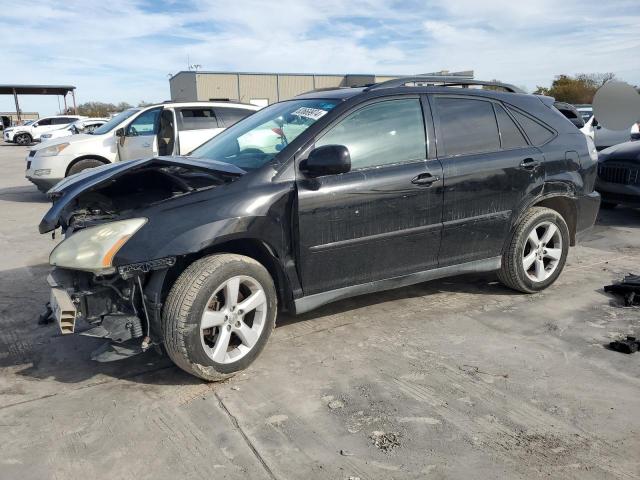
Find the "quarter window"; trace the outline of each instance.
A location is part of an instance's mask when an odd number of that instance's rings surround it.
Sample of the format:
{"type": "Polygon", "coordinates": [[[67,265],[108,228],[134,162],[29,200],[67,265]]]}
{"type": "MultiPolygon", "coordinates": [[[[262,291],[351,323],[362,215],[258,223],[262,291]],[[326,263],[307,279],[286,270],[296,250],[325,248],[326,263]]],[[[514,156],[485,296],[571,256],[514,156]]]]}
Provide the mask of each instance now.
{"type": "Polygon", "coordinates": [[[528,146],[527,142],[525,138],[514,122],[504,109],[500,105],[494,104],[496,116],[498,121],[502,149],[510,149],[523,148],[528,146]]]}
{"type": "Polygon", "coordinates": [[[550,130],[542,125],[538,122],[525,115],[518,110],[508,107],[509,111],[513,114],[516,120],[524,130],[530,141],[535,145],[541,145],[547,142],[553,137],[554,133],[550,130]]]}
{"type": "Polygon", "coordinates": [[[436,97],[435,102],[439,120],[438,148],[445,156],[451,156],[492,152],[500,150],[500,140],[494,110],[491,102],[481,100],[461,98],[436,97]]]}
{"type": "Polygon", "coordinates": [[[126,135],[129,136],[147,136],[156,135],[157,119],[161,109],[158,108],[146,111],[139,115],[136,119],[131,122],[127,128],[126,135]]]}
{"type": "Polygon", "coordinates": [[[384,101],[367,106],[351,114],[334,126],[329,132],[316,142],[316,147],[327,145],[345,145],[351,154],[352,169],[357,169],[426,159],[426,140],[421,105],[419,99],[404,99],[384,101]]]}
{"type": "Polygon", "coordinates": [[[184,108],[180,110],[180,114],[182,122],[182,130],[214,129],[219,127],[219,123],[214,112],[213,108],[207,107],[209,108],[184,108]]]}

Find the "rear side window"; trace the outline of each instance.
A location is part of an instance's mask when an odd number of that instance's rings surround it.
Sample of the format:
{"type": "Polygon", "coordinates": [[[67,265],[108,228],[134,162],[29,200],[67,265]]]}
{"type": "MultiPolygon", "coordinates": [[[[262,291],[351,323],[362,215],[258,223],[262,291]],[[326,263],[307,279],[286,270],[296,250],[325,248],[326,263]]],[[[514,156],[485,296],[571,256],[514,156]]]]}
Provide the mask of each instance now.
{"type": "Polygon", "coordinates": [[[218,128],[220,126],[217,118],[214,109],[210,107],[199,107],[197,108],[184,108],[180,109],[181,125],[182,123],[182,130],[189,130],[212,129],[218,128]]]}
{"type": "Polygon", "coordinates": [[[494,104],[497,119],[499,128],[502,149],[513,149],[527,147],[528,145],[525,138],[517,126],[501,105],[494,104]]]}
{"type": "Polygon", "coordinates": [[[54,125],[65,125],[71,123],[71,122],[76,120],[77,119],[73,119],[73,120],[66,117],[60,117],[56,118],[53,118],[51,124],[54,125]]]}
{"type": "Polygon", "coordinates": [[[335,125],[329,132],[316,142],[316,147],[327,145],[345,145],[349,150],[353,169],[358,169],[426,159],[426,148],[425,131],[420,101],[416,99],[403,99],[384,101],[366,106],[352,113],[335,125]]]}
{"type": "Polygon", "coordinates": [[[235,108],[217,108],[218,112],[223,116],[224,123],[227,128],[238,122],[254,112],[254,110],[235,108]]]}
{"type": "Polygon", "coordinates": [[[513,115],[516,120],[524,130],[531,143],[535,145],[541,145],[547,142],[554,136],[554,132],[544,126],[538,122],[520,112],[520,111],[510,107],[508,107],[509,110],[513,115]]]}
{"type": "Polygon", "coordinates": [[[491,102],[481,100],[461,98],[436,97],[435,101],[437,114],[439,119],[439,126],[438,147],[441,153],[447,156],[451,156],[491,152],[500,150],[500,140],[494,110],[491,102]]]}

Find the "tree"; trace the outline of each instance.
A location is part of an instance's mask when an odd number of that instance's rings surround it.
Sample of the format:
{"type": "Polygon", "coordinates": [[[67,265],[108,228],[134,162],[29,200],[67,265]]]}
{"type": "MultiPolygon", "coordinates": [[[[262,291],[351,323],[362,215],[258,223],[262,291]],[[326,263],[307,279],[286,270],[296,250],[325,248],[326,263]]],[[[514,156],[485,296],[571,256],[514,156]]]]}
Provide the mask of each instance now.
{"type": "Polygon", "coordinates": [[[591,104],[594,96],[598,88],[608,81],[615,78],[614,73],[593,73],[591,74],[578,74],[574,76],[564,75],[556,76],[551,87],[537,87],[535,94],[551,96],[557,100],[573,104],[591,104]]]}
{"type": "Polygon", "coordinates": [[[95,102],[86,102],[78,106],[78,114],[80,115],[92,117],[108,117],[112,113],[116,113],[133,107],[125,102],[121,102],[115,105],[111,103],[95,102]]]}
{"type": "Polygon", "coordinates": [[[147,107],[153,105],[153,103],[144,101],[145,100],[141,100],[137,106],[142,108],[147,107]]]}

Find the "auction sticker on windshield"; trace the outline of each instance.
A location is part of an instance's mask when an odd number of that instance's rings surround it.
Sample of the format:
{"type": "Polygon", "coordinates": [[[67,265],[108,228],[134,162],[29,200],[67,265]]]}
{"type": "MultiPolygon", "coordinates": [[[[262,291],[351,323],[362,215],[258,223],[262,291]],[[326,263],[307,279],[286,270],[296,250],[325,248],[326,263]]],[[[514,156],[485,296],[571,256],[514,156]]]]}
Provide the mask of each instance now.
{"type": "Polygon", "coordinates": [[[316,108],[304,107],[300,107],[291,114],[294,115],[307,118],[314,120],[318,120],[328,112],[325,110],[316,108]]]}

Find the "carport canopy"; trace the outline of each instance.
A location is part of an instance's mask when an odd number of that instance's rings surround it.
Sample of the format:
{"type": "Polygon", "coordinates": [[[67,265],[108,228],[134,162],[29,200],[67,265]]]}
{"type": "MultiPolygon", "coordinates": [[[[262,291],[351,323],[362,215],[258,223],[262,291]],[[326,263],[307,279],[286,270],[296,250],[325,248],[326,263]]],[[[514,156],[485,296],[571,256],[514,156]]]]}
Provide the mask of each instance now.
{"type": "Polygon", "coordinates": [[[13,95],[15,103],[18,120],[20,120],[20,111],[18,99],[18,95],[59,95],[64,98],[65,112],[67,108],[66,99],[67,94],[71,93],[73,101],[73,109],[75,114],[77,111],[75,97],[75,86],[67,85],[12,85],[2,84],[0,87],[0,95],[13,95]]]}

